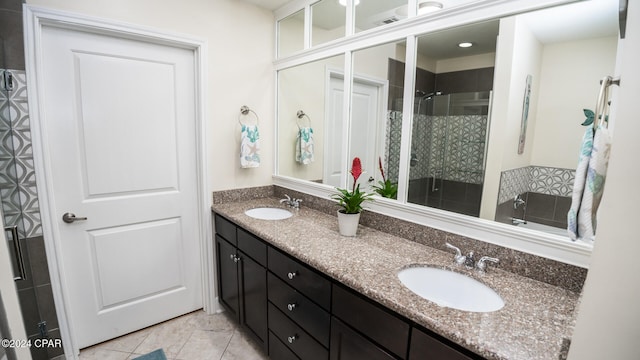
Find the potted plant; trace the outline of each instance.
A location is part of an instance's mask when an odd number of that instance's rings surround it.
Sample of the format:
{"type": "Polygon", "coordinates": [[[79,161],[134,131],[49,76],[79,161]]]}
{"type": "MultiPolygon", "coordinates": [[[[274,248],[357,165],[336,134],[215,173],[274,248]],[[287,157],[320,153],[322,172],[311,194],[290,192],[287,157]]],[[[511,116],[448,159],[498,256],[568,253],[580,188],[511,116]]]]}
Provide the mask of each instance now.
{"type": "Polygon", "coordinates": [[[342,208],[337,212],[339,229],[341,235],[346,236],[355,236],[357,231],[360,215],[363,209],[362,205],[366,200],[371,200],[372,194],[360,190],[360,185],[356,182],[362,173],[361,161],[357,156],[353,160],[350,172],[353,178],[353,186],[351,190],[337,188],[338,193],[331,196],[333,199],[338,200],[339,204],[342,208]]]}
{"type": "Polygon", "coordinates": [[[397,199],[398,186],[396,183],[392,183],[389,179],[386,179],[382,163],[381,157],[379,157],[379,169],[382,177],[382,181],[378,181],[379,186],[375,185],[372,187],[376,193],[383,197],[393,199],[397,199]]]}

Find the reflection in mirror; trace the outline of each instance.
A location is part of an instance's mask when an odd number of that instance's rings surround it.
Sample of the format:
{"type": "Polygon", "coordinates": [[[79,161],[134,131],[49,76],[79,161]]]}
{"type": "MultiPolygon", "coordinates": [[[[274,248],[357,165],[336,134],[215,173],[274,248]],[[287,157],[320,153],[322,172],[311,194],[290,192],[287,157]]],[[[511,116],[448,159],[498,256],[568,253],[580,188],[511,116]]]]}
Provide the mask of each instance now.
{"type": "Polygon", "coordinates": [[[346,6],[336,0],[321,0],[311,6],[312,28],[312,36],[311,45],[314,46],[333,40],[341,38],[345,36],[346,6]]]}
{"type": "Polygon", "coordinates": [[[484,165],[490,96],[493,86],[496,40],[498,33],[499,21],[492,21],[457,28],[425,35],[418,38],[414,112],[410,156],[408,202],[474,216],[479,216],[484,173],[484,165]],[[458,47],[463,42],[472,43],[472,47],[458,47]]]}
{"type": "MultiPolygon", "coordinates": [[[[382,160],[383,167],[386,179],[396,186],[398,180],[399,164],[399,148],[402,126],[402,115],[401,111],[403,98],[404,80],[396,64],[405,59],[406,45],[403,41],[384,44],[354,52],[353,56],[352,121],[352,128],[350,152],[350,158],[360,156],[370,186],[379,186],[383,179],[382,174],[379,170],[379,160],[382,160]]],[[[368,191],[374,191],[369,187],[368,191]]]]}
{"type": "Polygon", "coordinates": [[[278,57],[284,57],[304,49],[304,10],[301,10],[283,19],[278,22],[278,34],[277,39],[278,43],[278,47],[277,51],[278,57]]]}
{"type": "Polygon", "coordinates": [[[333,163],[336,171],[341,171],[341,140],[334,144],[334,137],[326,135],[337,131],[337,136],[342,135],[344,86],[344,56],[341,55],[278,71],[278,174],[315,182],[333,184],[330,179],[335,176],[328,165],[333,163]],[[297,117],[300,110],[304,112],[306,116],[297,117]]]}
{"type": "MultiPolygon", "coordinates": [[[[411,143],[411,158],[407,199],[411,203],[437,207],[518,226],[540,224],[554,234],[565,235],[566,216],[580,144],[585,128],[580,125],[585,119],[582,108],[593,109],[602,76],[614,74],[617,39],[617,0],[590,0],[514,16],[499,20],[499,48],[495,48],[496,30],[494,21],[477,24],[490,29],[491,48],[482,50],[481,40],[465,37],[482,33],[474,24],[418,36],[414,113],[411,143]],[[485,130],[481,120],[476,127],[476,148],[473,153],[452,151],[451,128],[459,126],[450,121],[451,129],[426,120],[442,116],[465,116],[454,103],[456,96],[468,96],[464,109],[473,111],[473,116],[488,116],[485,130]],[[449,150],[449,157],[474,164],[463,186],[454,182],[449,186],[461,190],[454,194],[469,200],[481,197],[481,202],[451,204],[446,185],[449,179],[440,173],[448,164],[442,164],[443,154],[436,145],[446,141],[448,145],[440,149],[449,150]],[[533,75],[524,153],[518,155],[518,143],[527,75],[533,75]],[[462,35],[475,46],[459,49],[451,37],[462,35]],[[481,150],[483,131],[487,132],[486,150],[481,150]],[[449,132],[438,136],[429,126],[449,132]],[[446,88],[448,82],[458,89],[446,88]],[[524,203],[514,200],[518,194],[524,203]],[[490,108],[483,105],[490,98],[490,108]],[[476,101],[475,105],[469,106],[469,100],[476,101]],[[446,74],[453,75],[446,82],[446,74]]],[[[397,43],[395,55],[386,49],[394,44],[381,45],[353,52],[355,76],[367,76],[388,81],[388,99],[379,103],[387,105],[371,119],[389,119],[375,139],[366,142],[378,146],[374,156],[382,154],[386,175],[397,182],[400,170],[399,159],[403,101],[405,55],[401,43],[397,43]],[[387,74],[368,70],[386,63],[387,74]]],[[[315,114],[304,105],[293,103],[285,113],[281,109],[287,102],[300,96],[300,88],[316,97],[304,101],[324,110],[326,96],[324,81],[307,83],[304,71],[282,70],[280,76],[299,76],[292,88],[279,90],[279,137],[284,130],[292,132],[280,146],[278,173],[306,180],[330,182],[321,168],[315,174],[295,163],[293,149],[297,127],[294,123],[296,112],[303,109],[311,117],[314,130],[323,131],[325,122],[324,112],[315,114]]],[[[316,140],[316,165],[323,169],[324,143],[316,140]]],[[[368,174],[378,180],[377,166],[367,165],[368,174]]],[[[332,66],[342,69],[341,56],[332,66]]],[[[362,134],[359,125],[351,133],[362,134]]],[[[356,16],[365,2],[356,6],[356,16]]]]}
{"type": "Polygon", "coordinates": [[[481,217],[566,236],[567,218],[580,146],[585,130],[583,109],[593,109],[602,77],[614,74],[617,43],[617,1],[597,0],[577,3],[502,19],[500,26],[500,49],[497,55],[497,64],[511,64],[507,67],[496,68],[497,72],[492,112],[487,169],[481,213],[481,217]],[[526,81],[530,74],[532,81],[527,127],[523,154],[518,154],[518,141],[520,132],[526,81]],[[512,96],[500,96],[507,93],[512,96]]]}
{"type": "Polygon", "coordinates": [[[407,8],[407,0],[386,0],[384,1],[361,1],[355,8],[355,32],[358,32],[396,22],[403,19],[407,18],[408,13],[407,8]]]}

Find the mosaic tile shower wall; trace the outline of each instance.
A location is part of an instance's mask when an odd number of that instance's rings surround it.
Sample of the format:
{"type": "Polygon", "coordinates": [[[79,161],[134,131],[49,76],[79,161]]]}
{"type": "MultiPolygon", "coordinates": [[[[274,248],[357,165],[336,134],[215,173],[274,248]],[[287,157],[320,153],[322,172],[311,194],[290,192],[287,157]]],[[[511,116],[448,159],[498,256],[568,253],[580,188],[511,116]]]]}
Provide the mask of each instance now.
{"type": "MultiPolygon", "coordinates": [[[[433,177],[440,179],[477,184],[482,184],[484,175],[485,142],[488,118],[486,115],[467,115],[437,116],[415,115],[412,132],[410,180],[433,177]]],[[[397,181],[399,165],[402,118],[402,113],[398,111],[389,111],[387,123],[385,161],[387,165],[389,176],[392,181],[397,181]]]]}
{"type": "Polygon", "coordinates": [[[22,70],[8,70],[0,69],[0,86],[3,90],[0,94],[0,175],[0,194],[2,198],[3,210],[6,225],[15,224],[19,226],[21,237],[28,238],[42,235],[39,204],[37,197],[35,174],[28,109],[26,82],[26,73],[22,70]],[[7,71],[12,75],[13,90],[5,92],[5,75],[7,71]]]}
{"type": "Polygon", "coordinates": [[[387,176],[390,181],[396,183],[398,182],[400,153],[401,145],[402,117],[402,112],[398,111],[389,111],[387,116],[385,144],[385,152],[384,156],[385,166],[387,170],[387,176]]]}
{"type": "Polygon", "coordinates": [[[571,197],[573,188],[573,184],[575,177],[575,170],[571,169],[537,166],[528,166],[502,172],[500,183],[498,202],[500,204],[512,199],[518,194],[529,192],[558,196],[571,197]]]}

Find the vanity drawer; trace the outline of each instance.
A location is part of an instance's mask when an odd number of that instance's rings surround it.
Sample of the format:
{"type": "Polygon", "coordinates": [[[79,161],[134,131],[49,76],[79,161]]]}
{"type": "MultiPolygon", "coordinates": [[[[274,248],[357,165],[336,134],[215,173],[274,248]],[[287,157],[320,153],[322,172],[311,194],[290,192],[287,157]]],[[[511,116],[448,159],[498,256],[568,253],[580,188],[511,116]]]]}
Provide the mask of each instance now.
{"type": "Polygon", "coordinates": [[[237,244],[238,248],[261,265],[265,267],[267,266],[267,246],[264,242],[248,232],[241,228],[237,228],[237,244]]]}
{"type": "Polygon", "coordinates": [[[283,343],[271,332],[269,332],[269,358],[277,360],[299,360],[299,358],[283,343]]]}
{"type": "Polygon", "coordinates": [[[405,357],[407,353],[408,343],[410,328],[409,324],[368,299],[365,299],[342,287],[342,286],[333,285],[332,307],[333,315],[337,317],[341,320],[401,358],[405,357]]]}
{"type": "Polygon", "coordinates": [[[305,331],[276,308],[273,304],[269,303],[269,330],[276,336],[278,340],[282,342],[298,356],[302,359],[309,360],[328,360],[329,355],[328,350],[324,347],[305,331]]]}
{"type": "Polygon", "coordinates": [[[330,331],[330,314],[327,312],[278,278],[269,272],[268,277],[268,296],[271,303],[305,330],[323,345],[329,347],[330,331]]]}
{"type": "Polygon", "coordinates": [[[215,213],[215,219],[214,217],[215,225],[215,232],[229,242],[235,246],[237,246],[236,225],[223,217],[215,213]]]}
{"type": "Polygon", "coordinates": [[[268,268],[277,276],[291,286],[311,299],[325,309],[329,311],[331,302],[331,282],[309,267],[293,259],[277,250],[269,246],[268,253],[268,268]]]}

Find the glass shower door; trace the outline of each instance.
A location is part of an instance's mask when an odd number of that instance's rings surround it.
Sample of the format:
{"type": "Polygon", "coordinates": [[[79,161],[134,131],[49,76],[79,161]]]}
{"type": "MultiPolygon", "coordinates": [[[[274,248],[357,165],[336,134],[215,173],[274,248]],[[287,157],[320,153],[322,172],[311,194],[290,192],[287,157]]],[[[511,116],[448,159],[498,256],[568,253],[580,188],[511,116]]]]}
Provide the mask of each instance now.
{"type": "Polygon", "coordinates": [[[426,103],[417,107],[414,117],[412,136],[412,160],[410,169],[409,192],[408,202],[474,216],[479,216],[482,187],[484,176],[484,164],[488,119],[488,112],[490,91],[425,96],[417,101],[426,103]]]}

